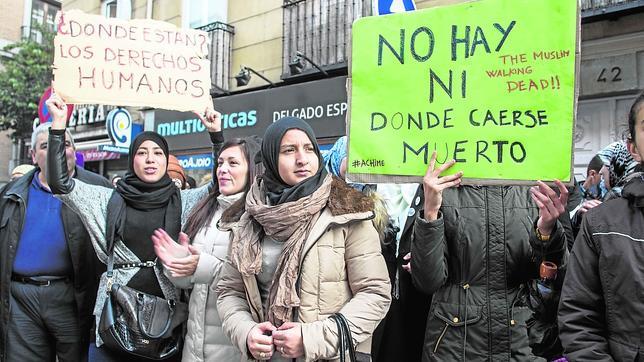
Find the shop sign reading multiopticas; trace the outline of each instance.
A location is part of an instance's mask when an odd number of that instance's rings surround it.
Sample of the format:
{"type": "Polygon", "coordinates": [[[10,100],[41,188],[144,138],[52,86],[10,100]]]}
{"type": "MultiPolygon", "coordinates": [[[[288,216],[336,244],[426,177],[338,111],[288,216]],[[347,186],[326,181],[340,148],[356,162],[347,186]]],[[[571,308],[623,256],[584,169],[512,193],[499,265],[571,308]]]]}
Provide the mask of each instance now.
{"type": "MultiPolygon", "coordinates": [[[[162,123],[158,123],[155,130],[161,135],[165,137],[170,136],[174,136],[205,132],[206,129],[198,117],[162,123]]],[[[222,125],[224,129],[230,129],[254,126],[257,122],[257,110],[251,110],[249,111],[234,112],[227,114],[222,114],[222,125]]]]}

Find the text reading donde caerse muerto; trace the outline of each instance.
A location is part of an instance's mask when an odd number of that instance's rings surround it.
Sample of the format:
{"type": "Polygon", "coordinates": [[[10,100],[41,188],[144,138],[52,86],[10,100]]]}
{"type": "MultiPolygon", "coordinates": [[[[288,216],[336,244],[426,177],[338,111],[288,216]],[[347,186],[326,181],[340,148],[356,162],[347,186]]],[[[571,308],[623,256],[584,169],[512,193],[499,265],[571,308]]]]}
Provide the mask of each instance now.
{"type": "Polygon", "coordinates": [[[437,152],[439,164],[454,158],[471,178],[505,179],[565,179],[569,174],[574,106],[576,30],[576,6],[553,0],[531,1],[488,0],[423,10],[412,13],[361,19],[354,24],[351,78],[351,103],[349,173],[412,176],[423,176],[433,150],[437,152]],[[551,175],[536,174],[544,165],[556,162],[552,155],[556,152],[565,160],[561,169],[551,175]],[[546,23],[530,14],[545,12],[552,15],[546,23]],[[556,32],[557,36],[534,37],[536,31],[556,32]],[[531,175],[516,168],[518,164],[536,171],[531,175]],[[553,152],[544,152],[543,140],[549,140],[553,152]]]}

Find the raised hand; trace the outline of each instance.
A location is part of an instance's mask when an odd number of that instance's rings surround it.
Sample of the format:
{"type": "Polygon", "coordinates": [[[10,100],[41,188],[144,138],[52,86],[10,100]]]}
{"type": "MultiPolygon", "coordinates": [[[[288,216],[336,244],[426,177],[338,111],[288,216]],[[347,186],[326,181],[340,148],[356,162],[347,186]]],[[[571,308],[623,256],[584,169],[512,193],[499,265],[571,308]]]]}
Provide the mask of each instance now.
{"type": "Polygon", "coordinates": [[[46,102],[49,112],[52,117],[52,129],[66,129],[67,117],[68,112],[66,103],[58,96],[58,94],[52,92],[52,93],[46,102]]]}
{"type": "Polygon", "coordinates": [[[440,174],[452,167],[455,163],[455,160],[450,160],[439,167],[435,169],[437,155],[435,150],[432,154],[428,168],[423,180],[424,202],[424,216],[426,220],[433,220],[437,219],[439,210],[442,203],[442,193],[444,189],[460,185],[463,173],[460,171],[452,175],[441,177],[440,174]]]}
{"type": "Polygon", "coordinates": [[[198,116],[202,123],[210,133],[217,132],[221,131],[221,114],[217,111],[210,107],[205,110],[205,114],[201,114],[200,112],[195,111],[194,113],[198,116]]]}
{"type": "Polygon", "coordinates": [[[559,195],[547,185],[541,181],[537,181],[537,185],[530,188],[532,198],[539,208],[539,218],[537,222],[537,227],[540,233],[545,236],[551,234],[557,219],[562,213],[566,212],[566,208],[568,197],[568,191],[564,184],[558,180],[554,180],[560,192],[559,195]]]}

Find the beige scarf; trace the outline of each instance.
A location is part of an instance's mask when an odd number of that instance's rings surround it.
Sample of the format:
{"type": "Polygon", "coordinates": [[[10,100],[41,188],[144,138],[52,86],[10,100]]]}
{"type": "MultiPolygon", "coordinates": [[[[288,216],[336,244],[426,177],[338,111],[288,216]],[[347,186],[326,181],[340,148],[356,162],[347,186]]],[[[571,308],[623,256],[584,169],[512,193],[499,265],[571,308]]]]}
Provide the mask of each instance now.
{"type": "Polygon", "coordinates": [[[284,247],[279,257],[276,271],[269,290],[268,301],[269,308],[266,312],[266,316],[269,321],[277,326],[291,320],[294,307],[299,307],[301,298],[297,295],[296,282],[298,277],[302,249],[311,229],[317,220],[330,195],[332,179],[328,174],[320,188],[310,195],[294,201],[272,206],[267,204],[265,194],[260,182],[254,182],[246,197],[245,212],[231,230],[232,236],[230,256],[231,262],[240,272],[245,277],[256,275],[261,271],[262,261],[262,236],[266,235],[280,242],[284,242],[284,247]]]}

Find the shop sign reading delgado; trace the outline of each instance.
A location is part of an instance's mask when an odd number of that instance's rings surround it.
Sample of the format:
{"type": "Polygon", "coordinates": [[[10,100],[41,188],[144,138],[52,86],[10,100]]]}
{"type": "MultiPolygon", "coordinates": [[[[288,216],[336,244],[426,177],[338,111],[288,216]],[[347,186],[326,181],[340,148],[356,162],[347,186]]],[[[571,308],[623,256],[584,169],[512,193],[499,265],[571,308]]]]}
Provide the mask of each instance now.
{"type": "Polygon", "coordinates": [[[169,23],[153,20],[138,19],[129,21],[86,14],[78,10],[58,11],[56,18],[57,34],[54,40],[54,68],[55,90],[67,103],[106,104],[125,106],[144,106],[183,111],[202,111],[211,104],[210,91],[210,64],[207,58],[210,40],[206,32],[192,29],[180,29],[169,23]]]}
{"type": "Polygon", "coordinates": [[[577,84],[579,17],[576,1],[546,0],[482,0],[406,13],[360,19],[353,25],[348,169],[350,178],[357,181],[420,182],[433,152],[437,152],[438,164],[453,159],[458,163],[445,174],[464,171],[464,182],[482,184],[521,184],[536,180],[571,180],[573,137],[577,84]]]}

